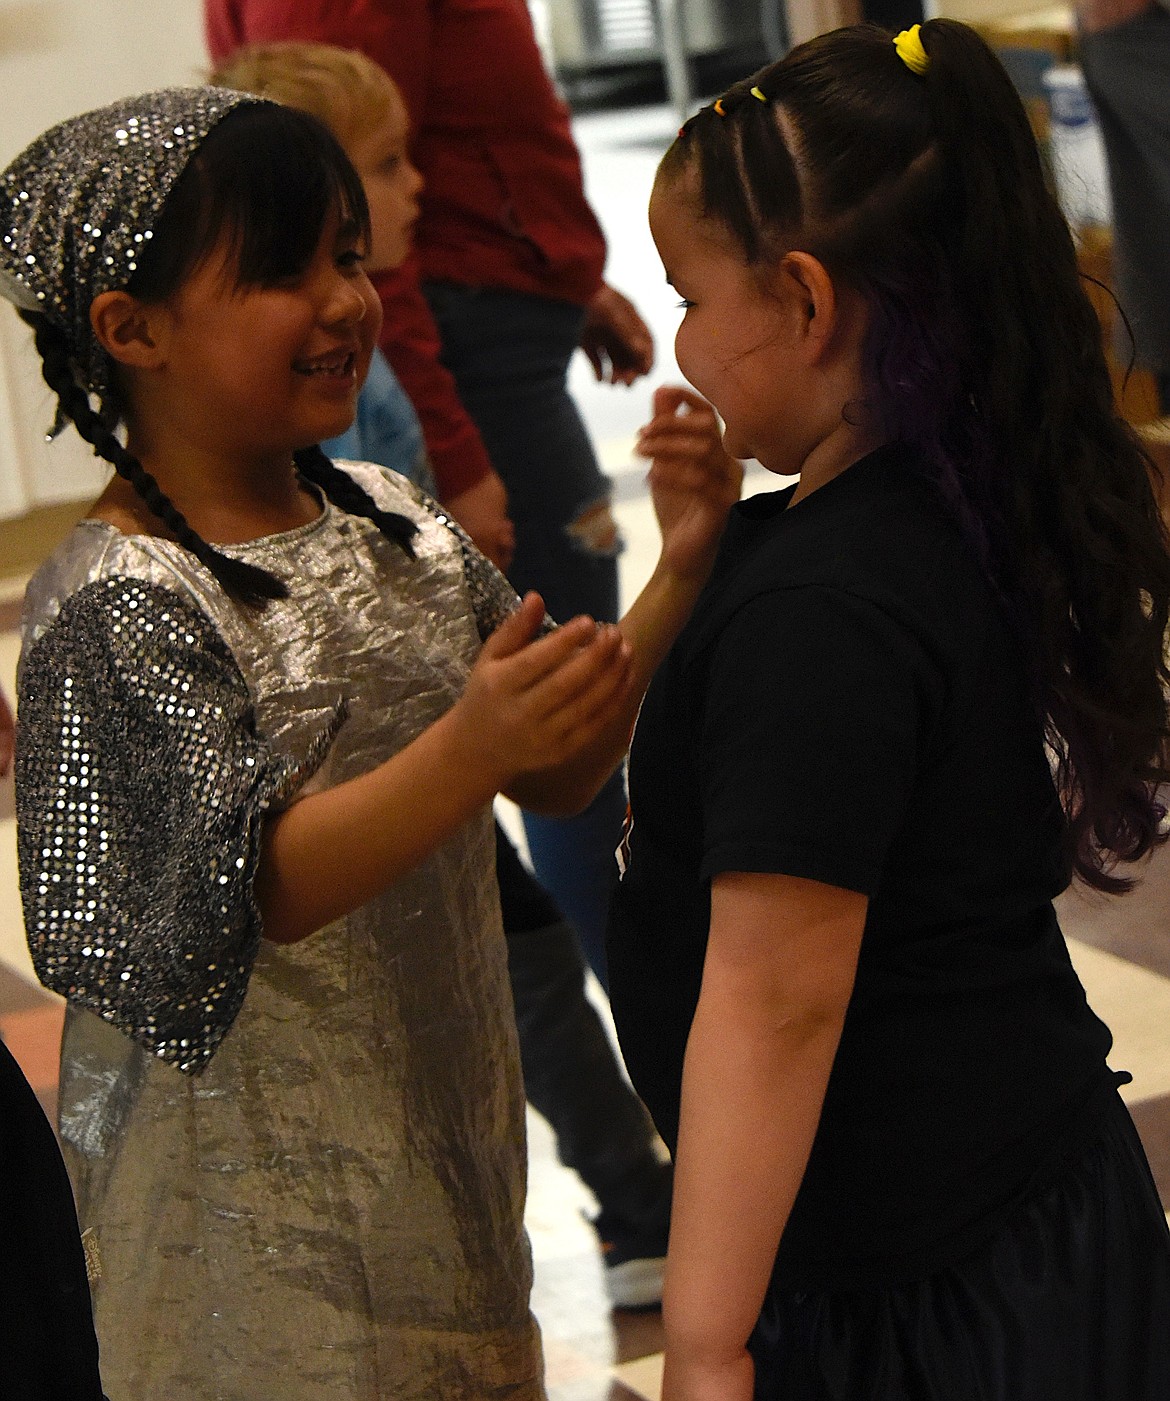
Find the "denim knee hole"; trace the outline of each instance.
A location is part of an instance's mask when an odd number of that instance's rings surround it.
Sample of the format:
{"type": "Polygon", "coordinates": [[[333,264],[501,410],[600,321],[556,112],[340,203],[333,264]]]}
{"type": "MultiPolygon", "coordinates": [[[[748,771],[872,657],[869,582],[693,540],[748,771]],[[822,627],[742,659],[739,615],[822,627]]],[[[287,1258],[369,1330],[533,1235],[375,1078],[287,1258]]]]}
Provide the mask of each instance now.
{"type": "Polygon", "coordinates": [[[566,534],[573,547],[587,554],[608,559],[616,558],[626,547],[608,498],[587,505],[565,528],[566,534]]]}

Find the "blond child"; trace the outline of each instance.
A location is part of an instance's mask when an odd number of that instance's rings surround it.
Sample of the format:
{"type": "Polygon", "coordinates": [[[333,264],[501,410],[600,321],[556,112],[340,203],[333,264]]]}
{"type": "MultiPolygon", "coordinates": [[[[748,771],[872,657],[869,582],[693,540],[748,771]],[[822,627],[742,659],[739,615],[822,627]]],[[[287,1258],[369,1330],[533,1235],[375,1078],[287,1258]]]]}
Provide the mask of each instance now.
{"type": "MultiPolygon", "coordinates": [[[[248,92],[310,113],[332,131],[362,180],[370,214],[370,242],[363,261],[371,276],[400,266],[409,254],[422,180],[408,156],[408,117],[396,84],[378,65],[358,51],[311,43],[277,43],[241,48],[210,75],[212,85],[248,92]]],[[[400,472],[432,494],[437,495],[418,417],[381,349],[375,347],[354,422],[346,431],[321,444],[330,457],[375,462],[400,472]]],[[[509,522],[492,557],[505,566],[513,543],[509,522]]]]}

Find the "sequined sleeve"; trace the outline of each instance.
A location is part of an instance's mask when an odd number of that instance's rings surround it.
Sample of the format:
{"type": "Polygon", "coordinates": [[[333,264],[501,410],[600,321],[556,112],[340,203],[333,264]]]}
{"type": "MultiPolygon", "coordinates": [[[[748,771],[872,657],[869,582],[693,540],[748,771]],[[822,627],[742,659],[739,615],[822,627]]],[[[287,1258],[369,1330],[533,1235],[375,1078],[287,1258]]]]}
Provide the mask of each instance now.
{"type": "Polygon", "coordinates": [[[172,591],[131,579],[107,578],[78,590],[22,659],[16,770],[20,877],[28,939],[35,967],[45,985],[92,1010],[164,1060],[195,1072],[209,1060],[240,1010],[261,936],[261,922],[253,893],[262,815],[301,781],[302,773],[271,753],[257,734],[247,685],[225,643],[207,618],[172,591]]]}
{"type": "MultiPolygon", "coordinates": [[[[481,552],[461,526],[442,505],[415,484],[409,483],[409,490],[416,500],[434,515],[437,520],[449,529],[459,542],[462,554],[464,576],[472,603],[481,641],[486,641],[505,618],[517,609],[520,601],[516,591],[499,568],[481,552]]],[[[546,614],[541,630],[542,634],[551,631],[557,624],[546,614]]]]}

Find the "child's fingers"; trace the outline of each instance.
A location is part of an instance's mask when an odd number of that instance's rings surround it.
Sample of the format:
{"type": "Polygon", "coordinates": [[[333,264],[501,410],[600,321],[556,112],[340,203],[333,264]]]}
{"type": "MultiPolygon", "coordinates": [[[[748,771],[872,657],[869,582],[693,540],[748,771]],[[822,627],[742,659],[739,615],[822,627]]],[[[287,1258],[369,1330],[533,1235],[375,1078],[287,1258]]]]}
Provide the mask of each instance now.
{"type": "Polygon", "coordinates": [[[567,752],[589,743],[600,726],[610,720],[626,697],[631,685],[631,665],[628,650],[623,648],[601,662],[579,656],[530,695],[540,708],[533,722],[533,731],[543,736],[542,748],[555,747],[567,752]]]}
{"type": "Polygon", "coordinates": [[[613,721],[629,694],[632,684],[629,666],[609,669],[592,685],[578,693],[547,718],[544,727],[549,734],[548,747],[558,750],[562,758],[581,751],[594,741],[605,726],[613,721]]]}
{"type": "Polygon", "coordinates": [[[702,425],[691,425],[685,420],[670,420],[666,426],[651,429],[639,435],[635,445],[635,452],[640,456],[647,458],[669,455],[683,455],[695,458],[706,455],[721,444],[721,436],[713,423],[702,425]]]}
{"type": "Polygon", "coordinates": [[[635,449],[640,455],[647,456],[651,455],[660,441],[689,441],[699,445],[721,441],[722,428],[713,412],[707,409],[686,412],[682,415],[657,416],[640,429],[636,437],[635,449]]]}
{"type": "Polygon", "coordinates": [[[738,499],[744,476],[743,463],[721,450],[716,453],[708,453],[701,460],[689,454],[674,455],[670,454],[655,455],[647,474],[647,483],[652,491],[673,491],[715,499],[738,499]]]}
{"type": "Polygon", "coordinates": [[[693,416],[698,420],[709,424],[717,422],[713,409],[707,401],[686,387],[670,385],[657,387],[652,397],[653,418],[642,428],[640,436],[656,428],[665,426],[672,420],[684,420],[693,416]]]}
{"type": "Polygon", "coordinates": [[[640,431],[644,434],[655,429],[681,424],[689,424],[693,426],[703,426],[709,430],[711,426],[718,424],[718,418],[713,408],[703,400],[697,399],[694,404],[686,404],[675,410],[654,413],[640,431]]]}
{"type": "Polygon", "coordinates": [[[613,647],[612,639],[606,641],[612,628],[599,626],[594,620],[586,616],[580,616],[506,657],[508,668],[508,688],[517,696],[539,685],[550,675],[562,667],[579,652],[601,643],[604,649],[613,647]]]}
{"type": "Polygon", "coordinates": [[[542,724],[554,720],[553,729],[560,729],[562,713],[580,705],[590,693],[600,695],[620,686],[629,670],[629,649],[616,625],[611,624],[598,629],[597,636],[587,645],[579,647],[563,659],[562,663],[544,674],[529,690],[528,700],[534,720],[542,724]]]}
{"type": "Polygon", "coordinates": [[[713,410],[705,404],[702,408],[688,409],[685,413],[656,415],[640,429],[639,436],[644,437],[657,432],[668,431],[683,431],[699,434],[708,434],[718,431],[718,420],[713,410]]]}
{"type": "Polygon", "coordinates": [[[665,385],[657,388],[653,396],[653,408],[655,415],[676,415],[683,407],[694,410],[710,409],[707,401],[686,386],[678,385],[665,385]]]}
{"type": "Polygon", "coordinates": [[[490,658],[499,659],[513,655],[529,645],[541,626],[545,613],[544,602],[538,593],[531,591],[522,599],[518,608],[504,619],[485,642],[481,654],[490,658]]]}

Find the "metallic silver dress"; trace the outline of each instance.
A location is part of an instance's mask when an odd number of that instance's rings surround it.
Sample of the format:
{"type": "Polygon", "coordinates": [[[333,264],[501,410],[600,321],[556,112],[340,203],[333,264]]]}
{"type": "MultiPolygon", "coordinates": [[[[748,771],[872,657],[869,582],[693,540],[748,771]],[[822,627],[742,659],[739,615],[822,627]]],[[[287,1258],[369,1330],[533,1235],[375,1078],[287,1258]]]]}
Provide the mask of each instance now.
{"type": "Polygon", "coordinates": [[[60,1123],[84,1231],[101,1268],[94,1295],[104,1384],[113,1401],[307,1401],[542,1398],[540,1340],[528,1306],[532,1264],[522,1221],[526,1164],[522,1089],[495,880],[492,814],[485,812],[384,895],[293,947],[264,943],[252,890],[263,817],[301,794],[358,776],[400,749],[452,704],[487,633],[516,597],[445,519],[391,473],[346,465],[382,506],[419,522],[415,560],[361,519],[327,504],[311,525],[226,550],[279,574],[291,592],[256,614],[233,604],[203,567],[176,544],[84,521],[38,574],[28,592],[20,679],[19,854],[28,938],[41,979],[70,999],[62,1055],[60,1123]]]}

